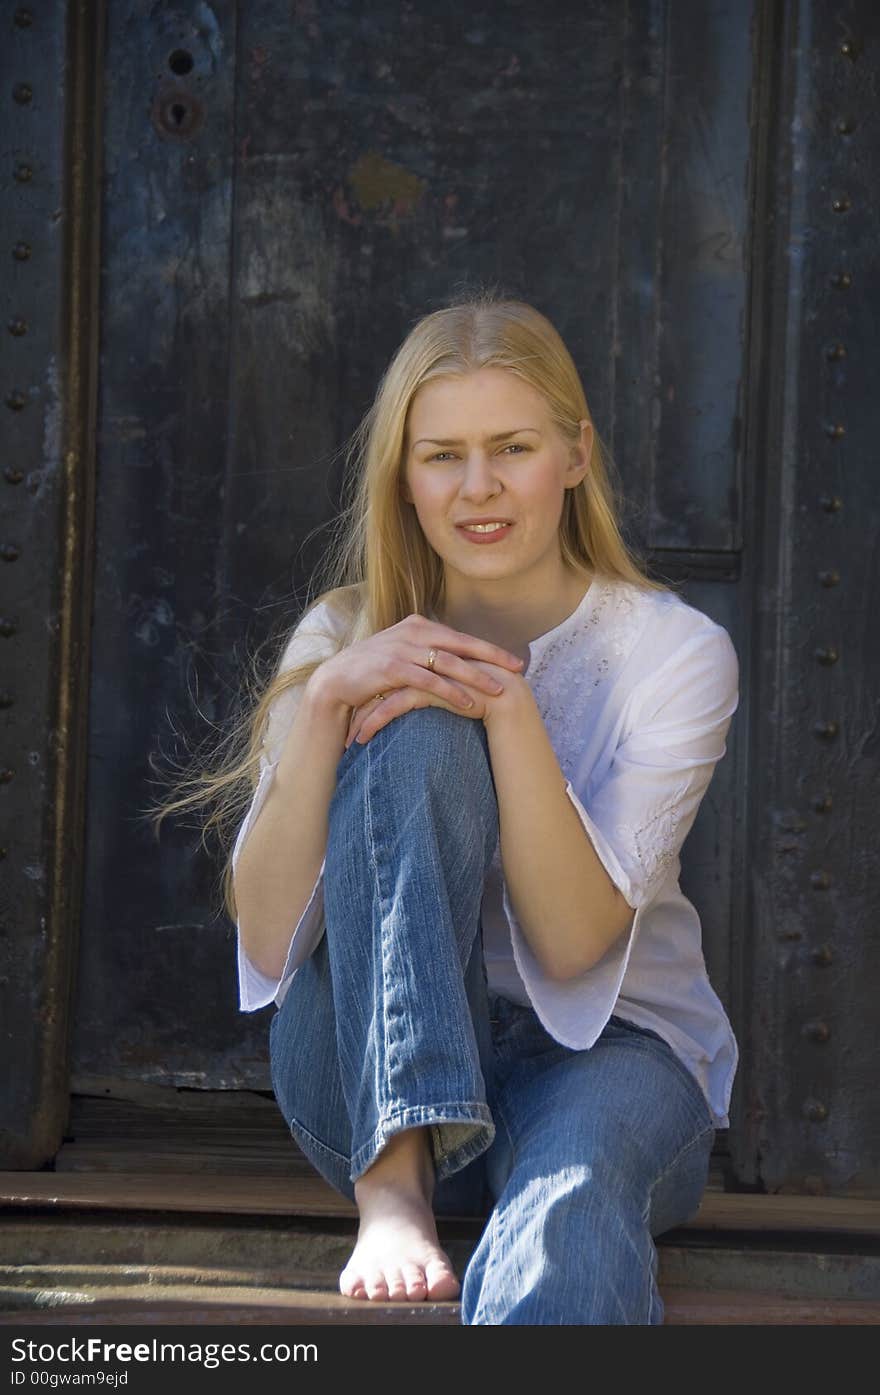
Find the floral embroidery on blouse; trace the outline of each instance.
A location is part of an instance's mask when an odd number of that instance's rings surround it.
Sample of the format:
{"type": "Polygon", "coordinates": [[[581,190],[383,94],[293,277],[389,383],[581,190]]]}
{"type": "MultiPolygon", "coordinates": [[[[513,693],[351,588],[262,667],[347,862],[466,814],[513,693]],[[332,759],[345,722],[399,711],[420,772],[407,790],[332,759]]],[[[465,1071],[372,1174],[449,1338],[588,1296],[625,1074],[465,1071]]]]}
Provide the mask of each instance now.
{"type": "Polygon", "coordinates": [[[595,602],[581,620],[550,641],[534,666],[527,669],[525,677],[531,688],[563,771],[570,780],[583,743],[583,735],[591,699],[601,684],[617,673],[630,656],[646,622],[646,609],[643,598],[631,586],[614,589],[598,576],[591,584],[599,589],[595,602]],[[577,662],[565,661],[576,654],[577,662]]]}
{"type": "Polygon", "coordinates": [[[630,846],[635,859],[643,873],[645,885],[650,885],[659,874],[667,869],[677,857],[678,849],[677,832],[684,807],[683,800],[689,788],[689,781],[683,781],[666,801],[646,815],[643,821],[637,825],[621,822],[616,825],[615,832],[630,846]]]}

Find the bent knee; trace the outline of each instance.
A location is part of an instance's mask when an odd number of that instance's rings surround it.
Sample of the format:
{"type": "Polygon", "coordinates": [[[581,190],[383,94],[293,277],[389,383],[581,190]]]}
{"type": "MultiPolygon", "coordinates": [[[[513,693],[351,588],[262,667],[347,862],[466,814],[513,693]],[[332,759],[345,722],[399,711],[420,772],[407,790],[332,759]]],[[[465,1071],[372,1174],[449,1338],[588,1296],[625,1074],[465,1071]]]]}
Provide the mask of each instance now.
{"type": "Polygon", "coordinates": [[[412,709],[395,718],[377,732],[368,745],[379,743],[373,751],[381,751],[383,759],[401,759],[420,761],[430,769],[458,762],[488,761],[488,741],[484,724],[481,720],[466,717],[444,708],[431,705],[412,709]]]}

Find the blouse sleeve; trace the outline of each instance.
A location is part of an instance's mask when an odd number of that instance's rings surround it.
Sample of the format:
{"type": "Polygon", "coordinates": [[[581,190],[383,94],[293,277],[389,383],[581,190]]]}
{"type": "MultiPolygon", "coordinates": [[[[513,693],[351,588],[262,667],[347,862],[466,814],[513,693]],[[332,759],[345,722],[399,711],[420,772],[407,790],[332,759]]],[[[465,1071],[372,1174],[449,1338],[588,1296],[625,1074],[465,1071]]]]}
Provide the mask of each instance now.
{"type": "Polygon", "coordinates": [[[726,736],[738,702],[738,660],[732,641],[724,628],[714,627],[691,638],[639,687],[628,734],[615,753],[602,783],[590,796],[587,810],[568,781],[567,790],[602,863],[630,906],[636,909],[654,898],[675,863],[718,763],[726,751],[726,736]]]}
{"type": "MultiPolygon", "coordinates": [[[[679,852],[693,824],[717,764],[726,752],[726,736],[738,702],[739,665],[735,649],[727,631],[714,623],[686,641],[633,691],[628,730],[594,790],[589,781],[579,794],[568,780],[565,789],[603,866],[635,914],[629,928],[585,974],[554,987],[583,1013],[585,990],[594,1007],[589,1023],[577,1028],[572,1015],[572,1046],[591,1046],[613,1010],[637,934],[642,911],[658,894],[669,877],[679,869],[679,852]]],[[[520,929],[512,922],[512,935],[518,968],[526,983],[538,984],[541,971],[520,929]]]]}
{"type": "MultiPolygon", "coordinates": [[[[323,933],[323,880],[325,860],[321,866],[304,910],[292,930],[285,963],[279,980],[268,977],[255,966],[244,949],[239,920],[236,924],[239,1011],[251,1012],[265,1006],[274,999],[280,1005],[295,971],[313,952],[323,933]]],[[[233,879],[245,843],[265,803],[303,692],[302,685],[286,690],[276,698],[270,709],[261,755],[258,782],[249,807],[237,835],[232,854],[233,879]]],[[[298,626],[285,649],[279,667],[280,672],[317,657],[329,658],[337,651],[332,639],[313,630],[315,612],[310,612],[298,626]]]]}

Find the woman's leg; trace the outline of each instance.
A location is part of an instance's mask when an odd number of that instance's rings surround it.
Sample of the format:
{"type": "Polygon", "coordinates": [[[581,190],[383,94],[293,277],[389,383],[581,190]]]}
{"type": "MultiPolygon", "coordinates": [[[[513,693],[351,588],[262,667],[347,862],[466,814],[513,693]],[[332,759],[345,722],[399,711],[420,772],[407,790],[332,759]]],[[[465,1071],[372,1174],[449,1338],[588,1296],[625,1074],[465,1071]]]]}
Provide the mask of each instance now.
{"type": "MultiPolygon", "coordinates": [[[[485,878],[498,838],[497,808],[484,725],[434,707],[403,714],[361,748],[355,743],[341,758],[330,815],[324,887],[325,937],[294,977],[270,1033],[275,1095],[301,1148],[333,1185],[358,1202],[363,1230],[344,1277],[354,1293],[357,1266],[370,1297],[385,1297],[378,1270],[393,1263],[377,1258],[397,1212],[397,1249],[414,1248],[415,1192],[431,1193],[449,1209],[460,1209],[462,1173],[488,1149],[496,1132],[487,1100],[484,1070],[491,1066],[491,1041],[478,919],[485,878]],[[364,1227],[365,1211],[370,1210],[376,1224],[364,1227]],[[373,1231],[371,1244],[363,1244],[365,1228],[373,1231]]],[[[471,1184],[476,1205],[485,1197],[481,1177],[474,1170],[471,1184]]],[[[431,1207],[419,1223],[437,1247],[431,1207]]],[[[409,1283],[399,1296],[417,1296],[409,1283]]],[[[429,1288],[429,1296],[453,1296],[429,1288]]]]}
{"type": "Polygon", "coordinates": [[[461,1294],[463,1324],[662,1324],[664,1310],[657,1286],[658,1257],[652,1237],[687,1219],[696,1210],[705,1186],[714,1134],[711,1114],[696,1079],[661,1038],[613,1016],[591,1050],[574,1051],[554,1042],[532,1011],[510,1004],[499,1034],[494,1115],[506,1142],[503,1170],[490,1179],[498,1200],[465,1273],[461,1294]]]}

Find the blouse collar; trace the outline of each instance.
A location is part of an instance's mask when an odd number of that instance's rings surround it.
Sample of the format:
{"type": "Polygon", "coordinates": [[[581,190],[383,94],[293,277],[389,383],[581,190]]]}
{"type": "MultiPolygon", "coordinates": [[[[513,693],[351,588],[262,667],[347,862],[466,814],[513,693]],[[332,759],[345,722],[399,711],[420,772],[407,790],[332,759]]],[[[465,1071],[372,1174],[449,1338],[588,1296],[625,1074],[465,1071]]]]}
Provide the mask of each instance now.
{"type": "Polygon", "coordinates": [[[594,574],[593,578],[584,595],[576,608],[556,626],[533,639],[528,645],[530,663],[541,655],[550,644],[564,637],[579,626],[593,610],[597,602],[602,582],[600,577],[594,574]]]}

